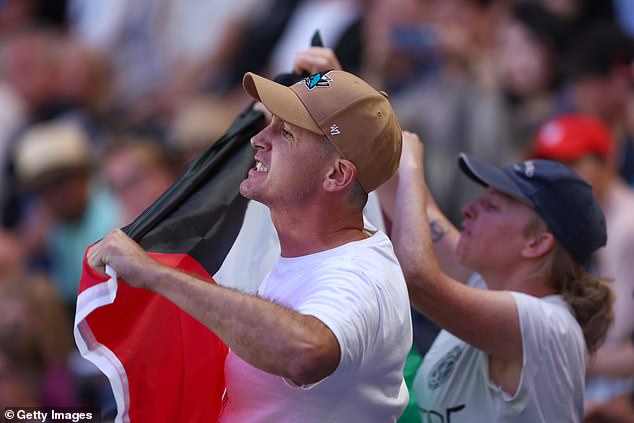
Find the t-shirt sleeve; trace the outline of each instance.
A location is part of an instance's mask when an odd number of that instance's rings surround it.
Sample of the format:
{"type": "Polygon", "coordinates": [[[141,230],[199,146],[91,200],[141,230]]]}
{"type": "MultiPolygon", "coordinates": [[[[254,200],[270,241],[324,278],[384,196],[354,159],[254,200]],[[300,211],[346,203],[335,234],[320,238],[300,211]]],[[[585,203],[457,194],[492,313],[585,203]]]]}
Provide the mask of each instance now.
{"type": "Polygon", "coordinates": [[[521,396],[523,392],[533,385],[533,381],[537,372],[541,368],[552,368],[552,372],[560,371],[563,364],[568,361],[567,357],[580,347],[578,342],[579,334],[575,333],[579,328],[575,326],[573,316],[562,307],[556,306],[532,296],[512,291],[517,306],[522,338],[523,362],[520,383],[515,395],[504,398],[508,400],[521,396]]]}
{"type": "Polygon", "coordinates": [[[316,317],[328,327],[336,337],[340,347],[341,356],[338,368],[346,368],[352,363],[359,363],[368,347],[373,344],[378,331],[379,321],[379,307],[376,290],[364,275],[343,269],[333,272],[329,272],[328,276],[315,283],[305,297],[304,301],[296,308],[299,313],[316,317]]]}

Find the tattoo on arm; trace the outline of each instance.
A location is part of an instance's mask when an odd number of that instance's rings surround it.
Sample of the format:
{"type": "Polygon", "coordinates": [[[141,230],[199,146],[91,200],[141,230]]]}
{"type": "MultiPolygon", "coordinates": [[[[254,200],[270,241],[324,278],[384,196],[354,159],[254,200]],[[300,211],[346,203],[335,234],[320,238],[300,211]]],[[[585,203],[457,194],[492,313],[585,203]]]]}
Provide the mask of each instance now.
{"type": "Polygon", "coordinates": [[[443,239],[446,234],[447,234],[447,230],[442,226],[441,225],[439,221],[435,219],[436,220],[432,220],[429,224],[431,233],[432,241],[434,243],[436,243],[443,239]]]}

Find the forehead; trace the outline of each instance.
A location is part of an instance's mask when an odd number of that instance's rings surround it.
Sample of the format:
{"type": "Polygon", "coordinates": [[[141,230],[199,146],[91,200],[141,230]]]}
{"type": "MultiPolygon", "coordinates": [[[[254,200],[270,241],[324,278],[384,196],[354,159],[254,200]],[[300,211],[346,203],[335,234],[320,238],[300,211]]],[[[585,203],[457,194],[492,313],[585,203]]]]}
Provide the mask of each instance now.
{"type": "Polygon", "coordinates": [[[517,221],[525,223],[530,222],[539,216],[533,208],[523,202],[512,197],[499,190],[489,187],[483,195],[484,198],[495,203],[496,206],[508,217],[513,216],[514,219],[520,219],[517,221]]]}
{"type": "Polygon", "coordinates": [[[297,138],[302,140],[309,139],[313,139],[320,142],[325,138],[323,135],[315,133],[289,122],[284,120],[278,116],[273,115],[272,119],[279,124],[283,126],[286,130],[290,132],[297,138]]]}
{"type": "Polygon", "coordinates": [[[289,130],[292,130],[296,132],[304,132],[302,131],[309,132],[307,130],[287,121],[280,117],[276,115],[272,115],[274,120],[283,125],[289,130]]]}
{"type": "Polygon", "coordinates": [[[484,196],[504,203],[510,206],[517,207],[522,207],[531,210],[532,208],[527,205],[523,202],[499,190],[492,187],[487,187],[485,190],[484,196]]]}

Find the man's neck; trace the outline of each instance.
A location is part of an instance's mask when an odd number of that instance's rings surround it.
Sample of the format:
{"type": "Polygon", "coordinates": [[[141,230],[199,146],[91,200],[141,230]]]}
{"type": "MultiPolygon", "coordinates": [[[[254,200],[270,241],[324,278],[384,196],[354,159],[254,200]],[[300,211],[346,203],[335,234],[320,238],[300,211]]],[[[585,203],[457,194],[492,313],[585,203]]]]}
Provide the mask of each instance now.
{"type": "Polygon", "coordinates": [[[272,219],[280,241],[282,257],[296,257],[328,250],[355,241],[369,237],[364,230],[362,213],[351,214],[323,212],[323,208],[315,213],[305,209],[300,213],[278,213],[271,211],[272,219]]]}
{"type": "Polygon", "coordinates": [[[489,272],[483,271],[481,274],[490,289],[511,291],[524,293],[538,298],[558,294],[548,283],[542,270],[530,265],[517,267],[511,271],[503,273],[499,272],[489,272]]]}

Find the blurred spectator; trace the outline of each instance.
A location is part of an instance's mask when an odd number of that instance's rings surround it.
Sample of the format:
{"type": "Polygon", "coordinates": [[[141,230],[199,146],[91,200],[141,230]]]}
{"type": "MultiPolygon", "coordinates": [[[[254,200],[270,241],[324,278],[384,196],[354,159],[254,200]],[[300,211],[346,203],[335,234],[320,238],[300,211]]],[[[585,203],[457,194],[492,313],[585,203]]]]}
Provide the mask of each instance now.
{"type": "MultiPolygon", "coordinates": [[[[63,307],[50,282],[44,278],[31,276],[21,273],[16,273],[8,277],[3,277],[0,282],[0,362],[4,358],[10,365],[16,379],[13,387],[22,387],[26,392],[22,392],[42,406],[70,406],[77,405],[75,390],[71,376],[66,365],[72,346],[70,326],[63,307]]],[[[22,406],[20,402],[5,403],[8,406],[22,406]]]]}
{"type": "Polygon", "coordinates": [[[69,21],[71,29],[78,40],[102,54],[107,58],[115,79],[112,88],[113,98],[117,106],[125,111],[121,118],[141,120],[142,116],[130,116],[152,108],[153,99],[157,97],[159,89],[166,83],[168,70],[167,59],[160,45],[162,39],[161,34],[165,24],[164,15],[167,10],[168,0],[141,0],[133,2],[119,1],[88,1],[74,0],[69,7],[69,21]]]}
{"type": "MultiPolygon", "coordinates": [[[[386,90],[390,95],[395,95],[406,86],[438,71],[440,56],[439,37],[434,26],[432,15],[437,2],[426,0],[395,0],[391,2],[371,1],[367,3],[363,27],[364,46],[361,71],[365,79],[375,87],[386,90]]],[[[339,53],[338,58],[343,59],[339,53]]]]}
{"type": "Polygon", "coordinates": [[[35,5],[33,0],[4,0],[0,5],[0,37],[5,36],[31,24],[33,20],[35,5]]]}
{"type": "Polygon", "coordinates": [[[159,124],[171,116],[192,96],[205,87],[210,90],[225,93],[238,85],[245,71],[268,72],[290,71],[296,46],[306,48],[315,29],[320,29],[325,42],[342,48],[341,52],[346,59],[344,66],[353,71],[359,66],[362,45],[360,35],[361,0],[236,0],[229,3],[217,0],[203,2],[192,0],[140,0],[135,2],[70,0],[69,17],[71,32],[78,40],[106,57],[113,74],[112,95],[114,105],[120,112],[120,118],[133,124],[159,124]]]}
{"type": "Polygon", "coordinates": [[[168,149],[179,155],[186,164],[195,158],[203,151],[209,147],[219,138],[223,135],[238,114],[241,110],[232,107],[221,100],[201,97],[192,100],[185,104],[179,111],[173,120],[168,131],[167,140],[168,149]]]}
{"type": "Polygon", "coordinates": [[[124,136],[115,138],[105,149],[102,161],[102,170],[106,182],[121,206],[121,221],[119,227],[129,223],[139,215],[173,184],[176,178],[176,169],[173,162],[169,158],[165,149],[152,139],[132,136],[124,136]]]}
{"type": "Polygon", "coordinates": [[[616,398],[597,408],[591,412],[584,418],[583,423],[634,423],[634,394],[630,395],[623,395],[616,398]]]}
{"type": "Polygon", "coordinates": [[[113,105],[121,111],[120,118],[133,124],[159,122],[167,116],[171,115],[196,88],[197,72],[202,63],[207,63],[210,56],[224,59],[227,54],[225,43],[232,45],[235,38],[234,32],[241,32],[242,22],[268,3],[251,0],[237,0],[230,2],[219,0],[200,1],[192,0],[141,0],[134,2],[118,0],[70,0],[69,13],[71,32],[79,41],[106,57],[113,74],[112,89],[113,105]]]}
{"type": "Polygon", "coordinates": [[[59,33],[50,30],[34,29],[25,29],[11,35],[5,40],[2,53],[2,73],[7,82],[19,97],[29,116],[35,121],[43,120],[55,116],[59,111],[60,107],[57,103],[57,89],[56,85],[59,67],[57,57],[59,41],[59,33]]]}
{"type": "Polygon", "coordinates": [[[324,45],[336,50],[339,45],[352,42],[355,49],[350,49],[346,51],[337,51],[338,55],[342,56],[344,61],[343,66],[351,72],[358,72],[360,50],[364,47],[360,42],[359,25],[361,18],[361,0],[301,0],[295,8],[281,36],[271,51],[271,55],[268,61],[268,73],[274,75],[285,72],[289,72],[293,66],[293,61],[296,53],[308,47],[314,32],[318,29],[324,45]]]}
{"type": "Polygon", "coordinates": [[[561,71],[558,59],[568,46],[567,34],[569,29],[561,19],[536,3],[521,3],[512,8],[510,19],[500,25],[496,50],[497,77],[500,89],[506,100],[508,107],[512,132],[510,140],[513,144],[515,151],[522,152],[528,148],[536,130],[543,122],[556,113],[558,108],[558,88],[561,82],[561,71]]]}
{"type": "Polygon", "coordinates": [[[37,396],[33,393],[20,373],[20,371],[0,347],[0,405],[5,406],[10,406],[14,404],[18,404],[25,407],[35,407],[40,406],[37,396]]]}
{"type": "Polygon", "coordinates": [[[35,25],[60,28],[64,27],[66,20],[66,6],[67,0],[3,0],[0,4],[0,37],[13,33],[27,27],[35,25]]]}
{"type": "Polygon", "coordinates": [[[0,170],[2,174],[0,192],[0,214],[3,226],[14,228],[22,218],[24,211],[21,207],[13,161],[15,142],[30,125],[62,117],[72,117],[82,122],[92,133],[96,133],[97,110],[94,92],[99,90],[100,85],[97,77],[92,77],[96,72],[84,71],[88,69],[96,69],[95,60],[85,61],[93,55],[85,54],[77,61],[79,48],[59,32],[39,29],[25,29],[9,36],[0,50],[0,62],[2,73],[7,84],[5,99],[8,118],[12,115],[17,118],[7,126],[5,133],[0,133],[0,150],[6,150],[5,154],[0,154],[0,170]]]}
{"type": "Polygon", "coordinates": [[[104,57],[96,51],[90,49],[73,38],[64,38],[59,40],[58,53],[57,59],[59,63],[58,68],[57,97],[61,103],[74,110],[75,114],[82,115],[89,125],[105,119],[107,114],[111,112],[112,99],[109,93],[110,83],[110,77],[104,57]]]}
{"type": "Polygon", "coordinates": [[[614,6],[616,13],[615,13],[617,21],[624,32],[626,32],[630,37],[634,37],[634,3],[628,0],[614,0],[614,6]]]}
{"type": "Polygon", "coordinates": [[[591,26],[576,43],[576,48],[572,50],[567,74],[570,82],[569,91],[572,110],[596,116],[608,125],[616,141],[616,164],[620,173],[630,184],[634,184],[634,126],[628,120],[628,106],[631,107],[632,87],[632,76],[631,65],[634,58],[634,41],[617,29],[613,24],[602,22],[591,26]]]}
{"type": "Polygon", "coordinates": [[[118,223],[119,212],[116,204],[109,194],[92,177],[91,168],[93,164],[87,134],[78,124],[68,120],[61,120],[34,126],[25,133],[19,141],[16,150],[15,162],[18,179],[23,187],[30,192],[34,193],[36,202],[52,220],[45,237],[45,252],[50,261],[52,278],[60,296],[69,307],[73,307],[81,271],[81,259],[86,248],[104,235],[118,223]]]}
{"type": "Polygon", "coordinates": [[[11,154],[11,138],[23,124],[26,118],[23,106],[13,89],[7,84],[0,80],[0,109],[2,112],[0,115],[0,226],[3,226],[4,216],[4,210],[13,190],[9,179],[5,173],[7,169],[2,169],[7,163],[11,154]]]}
{"type": "Polygon", "coordinates": [[[620,0],[604,1],[598,2],[594,0],[518,0],[526,2],[536,1],[551,13],[566,21],[570,26],[570,28],[575,36],[584,31],[594,22],[601,21],[613,21],[616,17],[615,9],[618,9],[615,4],[620,0]]]}
{"type": "Polygon", "coordinates": [[[15,233],[0,229],[0,279],[10,276],[24,269],[25,265],[25,257],[27,252],[25,247],[24,240],[21,240],[15,233]]]}
{"type": "Polygon", "coordinates": [[[501,98],[478,81],[471,71],[471,66],[463,63],[470,61],[469,57],[456,57],[469,48],[457,45],[482,37],[480,21],[490,18],[488,9],[475,0],[449,0],[441,2],[441,10],[431,11],[438,14],[436,19],[445,23],[453,20],[451,34],[442,35],[442,39],[451,39],[455,41],[444,41],[438,46],[449,50],[439,50],[438,72],[426,76],[397,95],[390,98],[403,128],[420,134],[427,146],[425,160],[427,182],[439,205],[456,224],[462,220],[462,205],[472,200],[479,192],[474,185],[454,172],[447,171],[455,166],[456,157],[461,152],[477,152],[478,156],[491,163],[500,164],[513,161],[516,155],[512,147],[507,111],[501,98]]]}
{"type": "Polygon", "coordinates": [[[241,83],[244,72],[249,71],[272,76],[279,72],[291,72],[294,54],[308,47],[315,31],[319,29],[324,44],[334,49],[341,58],[343,68],[351,72],[358,72],[364,46],[361,39],[361,16],[363,0],[270,0],[265,8],[257,10],[261,13],[250,16],[242,32],[234,37],[231,44],[220,49],[225,53],[222,62],[213,56],[207,64],[214,65],[206,75],[205,87],[213,92],[223,94],[229,93],[241,83]]]}
{"type": "Polygon", "coordinates": [[[614,320],[604,344],[591,359],[587,368],[588,376],[586,390],[587,401],[591,403],[603,403],[619,395],[631,392],[634,387],[634,379],[630,370],[621,363],[634,362],[634,351],[630,338],[634,330],[634,306],[632,296],[634,289],[634,226],[634,193],[617,174],[614,165],[614,143],[609,129],[595,118],[578,114],[561,115],[546,123],[540,130],[535,139],[532,153],[534,157],[561,161],[572,169],[591,184],[605,214],[608,237],[607,245],[595,254],[593,273],[613,280],[612,287],[615,293],[614,320]],[[624,348],[630,352],[620,359],[624,348]]]}

